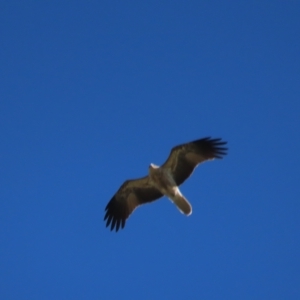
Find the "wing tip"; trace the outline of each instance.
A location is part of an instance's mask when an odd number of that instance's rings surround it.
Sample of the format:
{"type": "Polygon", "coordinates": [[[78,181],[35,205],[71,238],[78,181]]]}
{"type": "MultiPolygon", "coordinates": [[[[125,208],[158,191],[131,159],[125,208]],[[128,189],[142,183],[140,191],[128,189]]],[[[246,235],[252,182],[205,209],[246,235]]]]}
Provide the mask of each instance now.
{"type": "Polygon", "coordinates": [[[105,208],[105,213],[104,220],[106,223],[106,228],[110,226],[110,231],[116,230],[115,231],[117,232],[125,227],[126,219],[126,217],[123,210],[116,205],[116,198],[114,195],[111,200],[108,203],[105,208]]]}
{"type": "Polygon", "coordinates": [[[207,153],[208,157],[208,159],[212,159],[216,158],[217,159],[222,159],[226,154],[227,156],[228,147],[224,146],[229,142],[222,140],[222,138],[213,138],[209,136],[192,142],[200,147],[207,153]]]}

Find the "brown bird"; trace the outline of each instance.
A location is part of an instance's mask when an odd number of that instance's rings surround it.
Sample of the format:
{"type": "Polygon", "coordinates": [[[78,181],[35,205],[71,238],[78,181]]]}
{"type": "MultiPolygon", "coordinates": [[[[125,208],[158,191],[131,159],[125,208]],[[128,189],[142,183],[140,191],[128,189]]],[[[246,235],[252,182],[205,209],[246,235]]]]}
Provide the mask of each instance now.
{"type": "Polygon", "coordinates": [[[181,193],[178,187],[192,174],[194,170],[200,163],[217,158],[220,159],[227,154],[227,147],[223,146],[228,143],[218,138],[213,139],[208,137],[197,140],[176,146],[172,150],[166,162],[160,167],[150,163],[148,171],[148,175],[142,178],[131,180],[126,180],[108,203],[105,209],[106,213],[104,219],[106,222],[106,227],[110,225],[111,229],[118,231],[120,227],[124,228],[126,220],[134,210],[140,205],[148,203],[158,199],[164,196],[168,197],[177,207],[182,213],[188,216],[192,213],[192,208],[189,202],[181,193]]]}

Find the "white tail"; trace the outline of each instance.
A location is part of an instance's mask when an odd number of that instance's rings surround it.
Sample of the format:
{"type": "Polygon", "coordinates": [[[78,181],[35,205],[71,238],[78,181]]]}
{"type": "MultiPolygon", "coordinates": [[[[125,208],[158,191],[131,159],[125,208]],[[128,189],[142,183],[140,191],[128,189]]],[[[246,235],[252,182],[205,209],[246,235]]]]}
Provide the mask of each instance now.
{"type": "Polygon", "coordinates": [[[178,190],[175,195],[171,198],[172,202],[176,205],[180,212],[188,216],[192,213],[192,208],[190,204],[186,198],[181,194],[179,190],[178,190]]]}

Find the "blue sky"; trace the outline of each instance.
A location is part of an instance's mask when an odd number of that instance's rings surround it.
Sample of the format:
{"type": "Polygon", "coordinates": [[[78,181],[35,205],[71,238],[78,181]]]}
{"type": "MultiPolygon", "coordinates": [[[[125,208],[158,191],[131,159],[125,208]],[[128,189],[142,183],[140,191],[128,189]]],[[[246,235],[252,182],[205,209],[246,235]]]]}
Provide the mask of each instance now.
{"type": "Polygon", "coordinates": [[[300,125],[300,3],[296,1],[163,1],[8,1],[0,3],[0,99],[0,200],[0,299],[300,299],[299,179],[300,125]],[[149,163],[163,164],[173,146],[206,136],[221,137],[228,142],[229,152],[225,159],[202,164],[180,189],[193,205],[193,215],[184,217],[169,200],[165,199],[137,209],[127,222],[125,229],[115,233],[104,227],[104,207],[122,183],[126,180],[146,175],[149,163]]]}

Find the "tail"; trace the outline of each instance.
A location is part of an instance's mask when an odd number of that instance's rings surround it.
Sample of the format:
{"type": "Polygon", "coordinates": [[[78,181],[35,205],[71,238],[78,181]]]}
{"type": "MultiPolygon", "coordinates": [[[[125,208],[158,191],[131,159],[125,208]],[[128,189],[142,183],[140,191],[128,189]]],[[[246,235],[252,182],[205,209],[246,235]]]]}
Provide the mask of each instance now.
{"type": "Polygon", "coordinates": [[[178,191],[171,199],[174,204],[176,205],[180,212],[188,216],[192,213],[192,208],[190,204],[186,198],[178,191]]]}

